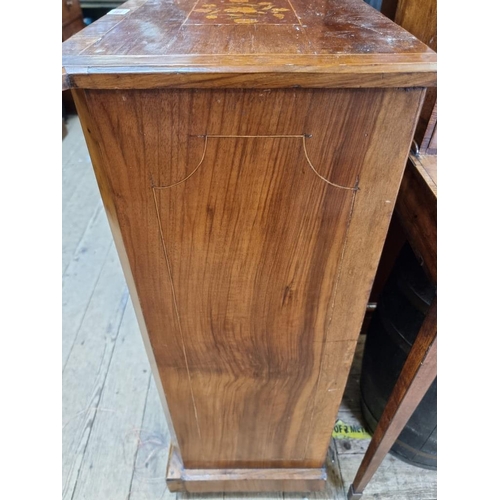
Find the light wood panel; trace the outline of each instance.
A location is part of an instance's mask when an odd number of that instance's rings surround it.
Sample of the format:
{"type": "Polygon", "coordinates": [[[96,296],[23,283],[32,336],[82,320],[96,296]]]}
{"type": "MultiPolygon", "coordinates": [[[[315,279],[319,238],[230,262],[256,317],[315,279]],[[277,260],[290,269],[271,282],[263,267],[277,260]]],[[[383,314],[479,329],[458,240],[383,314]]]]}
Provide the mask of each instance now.
{"type": "Polygon", "coordinates": [[[76,94],[91,152],[100,188],[125,266],[130,268],[138,294],[136,308],[145,318],[143,333],[149,337],[186,469],[285,467],[320,468],[323,463],[389,219],[423,90],[380,90],[324,91],[90,91],[76,94]]]}
{"type": "Polygon", "coordinates": [[[345,383],[423,95],[423,86],[435,84],[435,54],[422,43],[359,0],[319,1],[313,6],[303,0],[277,0],[265,3],[240,2],[204,4],[190,0],[168,1],[132,0],[63,45],[64,84],[73,88],[101,193],[165,411],[171,416],[170,433],[179,463],[180,489],[264,488],[264,483],[251,483],[260,469],[279,471],[263,480],[273,488],[281,488],[281,477],[289,473],[286,489],[315,489],[325,482],[323,468],[331,431],[345,383]]]}
{"type": "MultiPolygon", "coordinates": [[[[111,362],[101,364],[102,352],[97,340],[102,342],[121,300],[120,290],[123,285],[123,277],[114,256],[105,260],[98,288],[90,305],[91,295],[80,295],[80,288],[88,289],[83,281],[68,281],[64,296],[81,299],[78,309],[62,309],[65,315],[84,313],[85,323],[78,344],[89,347],[73,358],[68,368],[75,371],[75,378],[63,377],[63,433],[76,434],[86,428],[86,439],[99,440],[99,436],[92,438],[93,433],[106,431],[106,445],[111,452],[119,451],[110,461],[104,460],[104,466],[116,469],[107,479],[107,487],[121,492],[124,484],[130,484],[130,500],[187,500],[207,498],[207,494],[171,493],[167,490],[165,475],[170,439],[164,412],[155,384],[150,382],[145,408],[137,397],[137,385],[124,383],[119,389],[120,397],[137,408],[125,408],[120,399],[108,400],[108,396],[115,393],[118,380],[114,374],[125,371],[139,360],[137,348],[110,351],[111,362]],[[93,366],[101,366],[102,382],[98,386],[106,399],[92,404],[93,389],[96,382],[95,375],[80,371],[93,366]],[[142,423],[124,417],[137,409],[144,412],[142,423]],[[93,406],[98,408],[82,421],[83,413],[74,419],[74,414],[93,406]],[[131,479],[130,463],[136,460],[131,479]],[[99,425],[93,425],[95,415],[99,418],[99,425]],[[108,364],[114,371],[106,376],[108,364]]],[[[95,201],[95,183],[81,182],[81,172],[89,168],[84,140],[78,117],[69,117],[67,138],[63,142],[63,215],[70,202],[66,223],[63,228],[63,253],[71,257],[70,252],[74,251],[73,238],[67,231],[74,225],[80,225],[79,214],[95,201]],[[64,248],[67,240],[70,248],[64,248]]],[[[388,499],[415,500],[436,498],[436,472],[414,468],[388,455],[377,472],[377,480],[370,483],[363,494],[366,500],[388,499]]],[[[309,500],[345,500],[345,493],[359,466],[366,445],[354,440],[335,441],[339,450],[337,456],[331,441],[333,457],[327,459],[328,481],[324,492],[307,493],[309,500]]],[[[68,482],[66,498],[83,500],[83,494],[102,481],[103,468],[95,466],[68,482]]],[[[81,447],[63,445],[63,464],[66,468],[76,459],[74,470],[77,474],[80,461],[92,464],[94,457],[102,463],[103,455],[94,446],[87,446],[82,442],[81,447]]],[[[357,383],[347,383],[339,418],[347,422],[362,426],[359,414],[359,389],[357,383]]],[[[215,500],[273,499],[297,500],[305,498],[302,493],[224,493],[208,495],[215,500]]],[[[88,252],[80,254],[76,249],[72,273],[86,275],[93,282],[86,263],[96,249],[89,247],[88,252]]],[[[128,310],[121,320],[120,329],[129,332],[126,337],[141,335],[135,318],[128,310]]],[[[350,377],[359,376],[362,344],[358,344],[350,377]]],[[[111,237],[109,227],[105,224],[93,227],[93,238],[111,237]]],[[[72,330],[63,329],[63,342],[67,335],[72,340],[72,330]]],[[[93,214],[87,213],[87,227],[93,214]]],[[[120,332],[115,342],[122,342],[120,332]]]]}
{"type": "Polygon", "coordinates": [[[277,468],[247,469],[242,468],[232,469],[198,469],[188,470],[184,467],[176,449],[172,448],[167,471],[167,484],[171,492],[184,491],[192,493],[211,491],[224,492],[257,492],[266,491],[271,492],[320,491],[324,489],[327,477],[326,468],[314,469],[277,468]]]}

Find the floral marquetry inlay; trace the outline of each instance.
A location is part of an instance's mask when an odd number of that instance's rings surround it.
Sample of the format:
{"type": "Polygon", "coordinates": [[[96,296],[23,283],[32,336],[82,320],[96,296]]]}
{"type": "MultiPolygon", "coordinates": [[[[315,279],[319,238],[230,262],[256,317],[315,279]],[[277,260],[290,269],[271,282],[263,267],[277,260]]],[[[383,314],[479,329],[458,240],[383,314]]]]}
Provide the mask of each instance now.
{"type": "Polygon", "coordinates": [[[248,25],[255,24],[301,24],[296,16],[292,6],[288,0],[282,0],[254,2],[247,0],[213,0],[205,3],[201,0],[197,4],[187,19],[186,24],[244,24],[248,25]]]}

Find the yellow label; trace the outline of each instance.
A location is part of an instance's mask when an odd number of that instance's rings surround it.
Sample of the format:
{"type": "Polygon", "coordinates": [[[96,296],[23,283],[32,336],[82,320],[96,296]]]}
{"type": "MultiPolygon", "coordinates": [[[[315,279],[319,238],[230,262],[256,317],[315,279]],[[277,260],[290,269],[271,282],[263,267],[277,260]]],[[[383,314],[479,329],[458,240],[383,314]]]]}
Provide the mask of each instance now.
{"type": "Polygon", "coordinates": [[[332,437],[338,439],[371,439],[371,436],[365,428],[360,425],[350,424],[345,423],[340,419],[336,421],[332,434],[332,437]]]}

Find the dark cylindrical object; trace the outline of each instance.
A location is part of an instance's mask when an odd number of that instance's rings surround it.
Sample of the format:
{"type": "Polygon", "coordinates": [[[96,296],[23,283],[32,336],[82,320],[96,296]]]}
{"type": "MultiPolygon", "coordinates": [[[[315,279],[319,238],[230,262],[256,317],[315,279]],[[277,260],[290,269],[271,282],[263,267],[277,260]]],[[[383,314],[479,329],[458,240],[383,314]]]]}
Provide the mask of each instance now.
{"type": "MultiPolygon", "coordinates": [[[[379,302],[368,331],[363,360],[361,380],[361,404],[364,417],[369,428],[373,432],[379,420],[425,317],[427,311],[436,292],[435,288],[428,280],[412,251],[410,246],[406,244],[396,262],[392,272],[379,298],[379,302]]],[[[431,386],[391,449],[391,454],[411,464],[428,469],[436,469],[437,463],[437,378],[431,386]]]]}

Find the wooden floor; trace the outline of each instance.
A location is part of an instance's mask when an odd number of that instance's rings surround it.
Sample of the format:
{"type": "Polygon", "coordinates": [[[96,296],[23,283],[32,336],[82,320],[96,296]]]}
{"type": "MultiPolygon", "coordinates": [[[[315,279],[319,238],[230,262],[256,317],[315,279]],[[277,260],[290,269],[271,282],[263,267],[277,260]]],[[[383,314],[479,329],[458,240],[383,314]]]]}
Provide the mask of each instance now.
{"type": "MultiPolygon", "coordinates": [[[[78,118],[70,116],[67,136],[63,141],[63,335],[62,343],[63,389],[63,500],[163,500],[200,498],[221,499],[313,499],[344,500],[369,441],[352,439],[332,440],[328,460],[329,478],[326,492],[310,494],[223,494],[203,495],[171,493],[166,489],[165,476],[169,435],[138,327],[94,177],[78,118]]],[[[364,500],[430,500],[436,498],[436,473],[410,466],[389,455],[365,491],[364,500]]],[[[362,425],[359,403],[359,380],[363,341],[359,345],[338,418],[346,423],[362,425]]]]}

